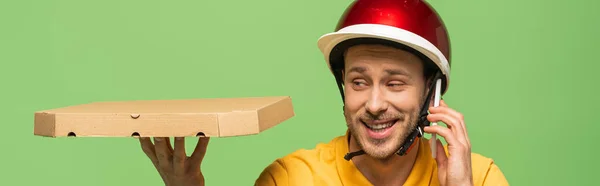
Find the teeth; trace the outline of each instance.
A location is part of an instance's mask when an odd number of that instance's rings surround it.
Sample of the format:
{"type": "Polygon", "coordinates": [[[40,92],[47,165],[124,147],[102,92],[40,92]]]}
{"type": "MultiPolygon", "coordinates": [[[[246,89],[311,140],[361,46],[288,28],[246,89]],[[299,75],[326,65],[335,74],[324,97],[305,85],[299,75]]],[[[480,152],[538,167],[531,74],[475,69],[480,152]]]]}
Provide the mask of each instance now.
{"type": "Polygon", "coordinates": [[[377,132],[378,131],[391,127],[394,123],[388,123],[384,124],[370,125],[367,125],[367,127],[377,132]]]}

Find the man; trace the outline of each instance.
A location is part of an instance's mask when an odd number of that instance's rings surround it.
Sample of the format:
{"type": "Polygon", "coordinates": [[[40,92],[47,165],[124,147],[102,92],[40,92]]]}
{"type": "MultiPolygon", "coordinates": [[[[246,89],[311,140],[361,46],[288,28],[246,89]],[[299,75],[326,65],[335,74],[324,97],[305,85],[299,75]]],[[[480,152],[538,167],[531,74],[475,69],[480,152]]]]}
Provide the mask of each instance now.
{"type": "MultiPolygon", "coordinates": [[[[283,185],[297,186],[376,185],[443,185],[447,186],[488,185],[509,185],[502,173],[491,159],[471,152],[470,143],[462,114],[449,107],[443,100],[438,102],[435,98],[446,92],[449,84],[450,60],[450,49],[448,36],[443,23],[435,11],[426,3],[419,0],[356,0],[348,9],[341,18],[335,33],[325,35],[319,39],[318,44],[338,84],[344,104],[343,109],[348,128],[346,135],[337,137],[326,144],[320,144],[310,150],[299,150],[275,161],[262,172],[254,184],[260,186],[283,185]],[[423,133],[439,134],[448,144],[445,148],[440,141],[424,139],[423,133]],[[448,128],[429,124],[431,122],[444,122],[448,128]]],[[[175,148],[171,150],[168,138],[155,138],[155,145],[147,138],[142,138],[141,143],[144,150],[159,171],[166,185],[181,186],[192,186],[205,185],[199,166],[207,149],[208,138],[201,138],[193,154],[187,158],[183,145],[183,139],[175,138],[175,148]]]]}

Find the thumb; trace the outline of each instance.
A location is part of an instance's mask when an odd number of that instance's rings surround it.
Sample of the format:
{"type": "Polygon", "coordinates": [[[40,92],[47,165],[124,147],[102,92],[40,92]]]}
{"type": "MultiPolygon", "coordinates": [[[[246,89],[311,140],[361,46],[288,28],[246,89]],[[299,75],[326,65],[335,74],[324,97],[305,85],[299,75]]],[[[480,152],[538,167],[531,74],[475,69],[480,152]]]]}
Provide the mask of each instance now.
{"type": "Polygon", "coordinates": [[[436,139],[436,155],[435,159],[437,163],[438,171],[438,177],[440,181],[440,183],[445,184],[447,173],[446,173],[448,165],[447,164],[448,158],[443,147],[443,145],[439,139],[436,139]]]}
{"type": "Polygon", "coordinates": [[[436,159],[435,157],[438,167],[439,168],[443,168],[447,163],[448,158],[444,148],[443,145],[439,139],[436,139],[436,159]]]}

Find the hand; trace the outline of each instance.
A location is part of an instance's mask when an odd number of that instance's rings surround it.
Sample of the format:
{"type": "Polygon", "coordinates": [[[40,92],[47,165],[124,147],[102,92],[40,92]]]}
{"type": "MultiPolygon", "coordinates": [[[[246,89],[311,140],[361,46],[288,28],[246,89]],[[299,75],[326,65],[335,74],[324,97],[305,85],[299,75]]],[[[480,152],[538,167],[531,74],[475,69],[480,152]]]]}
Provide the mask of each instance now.
{"type": "Polygon", "coordinates": [[[201,163],[205,155],[209,139],[208,137],[200,137],[194,151],[190,157],[186,155],[184,142],[185,142],[183,137],[175,137],[174,150],[171,146],[169,138],[154,138],[154,145],[149,137],[141,137],[140,140],[141,145],[144,152],[152,162],[162,178],[166,186],[205,186],[205,181],[200,168],[201,163]]]}
{"type": "Polygon", "coordinates": [[[436,139],[437,150],[436,159],[438,170],[438,177],[441,185],[448,186],[456,186],[473,185],[471,162],[471,145],[467,133],[463,116],[462,114],[448,107],[442,99],[439,106],[430,108],[430,113],[426,118],[431,122],[442,122],[446,124],[448,128],[443,127],[438,125],[434,126],[425,127],[424,131],[428,133],[433,133],[444,137],[448,143],[448,157],[439,139],[436,139]]]}

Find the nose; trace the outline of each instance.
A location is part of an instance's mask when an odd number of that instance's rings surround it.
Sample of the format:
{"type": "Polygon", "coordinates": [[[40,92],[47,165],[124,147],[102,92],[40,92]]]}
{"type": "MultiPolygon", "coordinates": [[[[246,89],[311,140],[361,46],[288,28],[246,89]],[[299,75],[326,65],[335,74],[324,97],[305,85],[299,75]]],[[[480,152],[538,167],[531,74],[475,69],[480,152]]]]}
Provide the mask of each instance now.
{"type": "Polygon", "coordinates": [[[378,115],[381,114],[386,111],[388,107],[388,102],[384,99],[386,98],[382,95],[382,91],[381,91],[377,89],[373,89],[371,93],[369,98],[365,104],[365,107],[368,112],[374,115],[378,115]]]}

